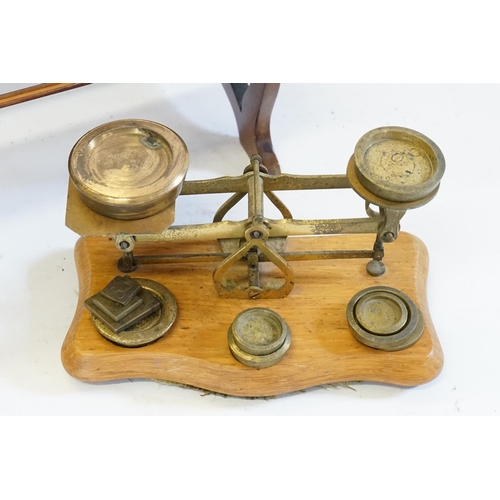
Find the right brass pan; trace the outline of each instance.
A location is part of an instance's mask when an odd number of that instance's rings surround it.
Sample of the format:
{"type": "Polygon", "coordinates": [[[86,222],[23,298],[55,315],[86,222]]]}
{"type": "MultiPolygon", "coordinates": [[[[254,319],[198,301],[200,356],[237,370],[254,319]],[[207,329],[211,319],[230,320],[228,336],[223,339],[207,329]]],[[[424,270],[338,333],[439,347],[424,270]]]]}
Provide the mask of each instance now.
{"type": "Polygon", "coordinates": [[[381,127],[373,130],[364,135],[358,142],[355,148],[353,159],[353,168],[356,178],[354,184],[360,183],[360,189],[356,189],[361,193],[368,192],[367,198],[380,199],[390,203],[389,205],[401,203],[410,207],[422,204],[432,198],[436,193],[445,170],[445,161],[442,152],[434,142],[422,134],[413,130],[401,127],[381,127]]]}

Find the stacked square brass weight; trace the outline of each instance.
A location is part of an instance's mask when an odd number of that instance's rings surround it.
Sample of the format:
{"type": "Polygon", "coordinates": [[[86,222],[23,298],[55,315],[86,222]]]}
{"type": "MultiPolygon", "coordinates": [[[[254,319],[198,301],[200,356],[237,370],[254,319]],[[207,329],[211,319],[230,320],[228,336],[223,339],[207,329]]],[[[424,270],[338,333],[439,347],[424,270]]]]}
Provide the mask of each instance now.
{"type": "MultiPolygon", "coordinates": [[[[184,181],[188,165],[188,152],[185,144],[175,132],[159,124],[143,120],[122,120],[97,127],[83,136],[74,147],[69,158],[70,183],[66,224],[81,235],[111,235],[122,256],[116,264],[122,273],[132,273],[143,264],[214,261],[213,284],[220,298],[273,299],[286,297],[294,288],[295,274],[289,262],[320,259],[369,259],[366,269],[371,276],[380,276],[385,272],[384,245],[398,239],[401,219],[406,211],[427,204],[436,194],[445,169],[445,162],[441,151],[430,139],[415,131],[399,127],[384,127],[370,131],[360,139],[348,164],[346,175],[269,175],[259,156],[253,156],[241,176],[192,181],[184,181]],[[367,218],[296,220],[275,192],[287,190],[341,189],[351,188],[365,200],[367,218]],[[285,251],[288,236],[346,234],[375,233],[373,250],[331,250],[292,252],[285,251]],[[215,214],[211,224],[172,226],[177,195],[231,193],[230,197],[215,214]],[[219,240],[221,252],[202,254],[154,255],[135,255],[135,246],[145,242],[195,242],[219,240]],[[225,221],[225,215],[246,196],[248,197],[248,218],[240,221],[225,221]],[[265,279],[261,271],[262,264],[272,262],[281,273],[281,279],[265,279]],[[282,214],[282,219],[269,219],[264,212],[264,197],[268,198],[282,214]],[[236,279],[231,272],[240,261],[246,263],[245,279],[236,279]]],[[[156,341],[168,332],[177,315],[177,302],[168,289],[152,280],[118,276],[100,292],[85,301],[97,329],[107,340],[124,347],[140,347],[156,341]]],[[[347,320],[355,339],[371,348],[392,351],[408,348],[419,340],[424,328],[424,318],[411,298],[399,290],[389,287],[369,287],[356,294],[346,306],[347,320]]],[[[245,365],[257,368],[272,366],[284,358],[292,340],[292,333],[284,318],[268,308],[249,308],[237,316],[228,328],[228,352],[245,365]]]]}

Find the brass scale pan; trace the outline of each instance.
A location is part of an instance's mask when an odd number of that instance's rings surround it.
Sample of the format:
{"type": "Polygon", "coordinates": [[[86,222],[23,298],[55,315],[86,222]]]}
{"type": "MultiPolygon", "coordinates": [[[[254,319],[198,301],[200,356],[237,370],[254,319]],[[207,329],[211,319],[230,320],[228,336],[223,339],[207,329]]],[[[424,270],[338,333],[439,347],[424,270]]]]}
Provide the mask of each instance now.
{"type": "Polygon", "coordinates": [[[145,218],[160,212],[172,204],[180,193],[189,163],[188,149],[182,139],[174,132],[161,124],[144,120],[120,120],[99,126],[85,134],[75,145],[69,157],[69,170],[70,178],[85,204],[97,213],[115,219],[129,220],[145,218]]]}

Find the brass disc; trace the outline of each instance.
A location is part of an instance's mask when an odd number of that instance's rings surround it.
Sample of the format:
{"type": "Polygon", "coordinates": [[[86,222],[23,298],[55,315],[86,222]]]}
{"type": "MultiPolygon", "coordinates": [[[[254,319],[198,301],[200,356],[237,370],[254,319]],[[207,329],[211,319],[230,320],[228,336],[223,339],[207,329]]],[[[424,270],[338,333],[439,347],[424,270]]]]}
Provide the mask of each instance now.
{"type": "Polygon", "coordinates": [[[140,278],[134,278],[139,285],[156,296],[160,300],[161,304],[160,310],[152,314],[132,327],[119,333],[115,333],[101,321],[96,316],[92,315],[92,320],[96,328],[102,336],[114,343],[126,347],[140,347],[154,342],[164,336],[173,324],[177,316],[177,303],[175,298],[167,288],[159,283],[152,280],[140,278]]]}
{"type": "Polygon", "coordinates": [[[244,311],[237,316],[231,325],[233,337],[236,344],[242,350],[250,354],[262,355],[272,353],[281,347],[285,340],[287,333],[287,325],[281,317],[273,311],[265,308],[253,308],[244,311]]]}
{"type": "Polygon", "coordinates": [[[382,292],[375,292],[362,296],[357,302],[355,308],[356,318],[361,327],[370,332],[379,335],[391,335],[401,330],[405,325],[408,319],[408,310],[406,304],[398,297],[392,293],[382,292]]]}
{"type": "Polygon", "coordinates": [[[144,218],[156,214],[172,204],[180,193],[189,162],[189,157],[186,145],[176,133],[164,126],[147,120],[120,120],[99,126],[85,134],[76,144],[70,154],[69,161],[70,178],[85,204],[99,214],[116,219],[128,220],[144,218]]]}
{"type": "Polygon", "coordinates": [[[256,368],[266,368],[278,363],[285,355],[291,344],[291,332],[285,321],[276,312],[263,308],[253,308],[242,312],[234,320],[228,331],[228,342],[230,350],[234,357],[243,364],[256,368]]]}
{"type": "Polygon", "coordinates": [[[445,161],[442,152],[434,142],[422,134],[413,130],[401,127],[382,127],[370,131],[361,138],[356,145],[354,155],[355,173],[362,186],[375,196],[388,201],[404,203],[417,202],[425,198],[435,191],[440,182],[445,170],[445,161]]]}
{"type": "Polygon", "coordinates": [[[399,290],[385,286],[378,286],[365,289],[355,294],[348,304],[346,312],[349,326],[354,337],[363,344],[373,348],[388,351],[397,351],[410,347],[418,341],[424,331],[424,322],[422,314],[410,297],[399,290]]]}

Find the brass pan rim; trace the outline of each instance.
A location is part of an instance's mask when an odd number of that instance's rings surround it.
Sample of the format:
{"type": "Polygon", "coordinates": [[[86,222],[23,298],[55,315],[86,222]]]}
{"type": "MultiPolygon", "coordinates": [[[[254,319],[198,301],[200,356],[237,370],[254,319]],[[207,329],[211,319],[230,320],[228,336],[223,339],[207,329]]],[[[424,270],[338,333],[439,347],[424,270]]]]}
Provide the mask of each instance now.
{"type": "Polygon", "coordinates": [[[358,195],[371,204],[382,208],[404,210],[415,209],[423,206],[432,200],[438,193],[440,185],[439,185],[429,194],[421,199],[410,202],[400,202],[388,200],[375,195],[361,184],[356,174],[355,167],[354,154],[349,160],[346,174],[351,187],[358,195]]]}

